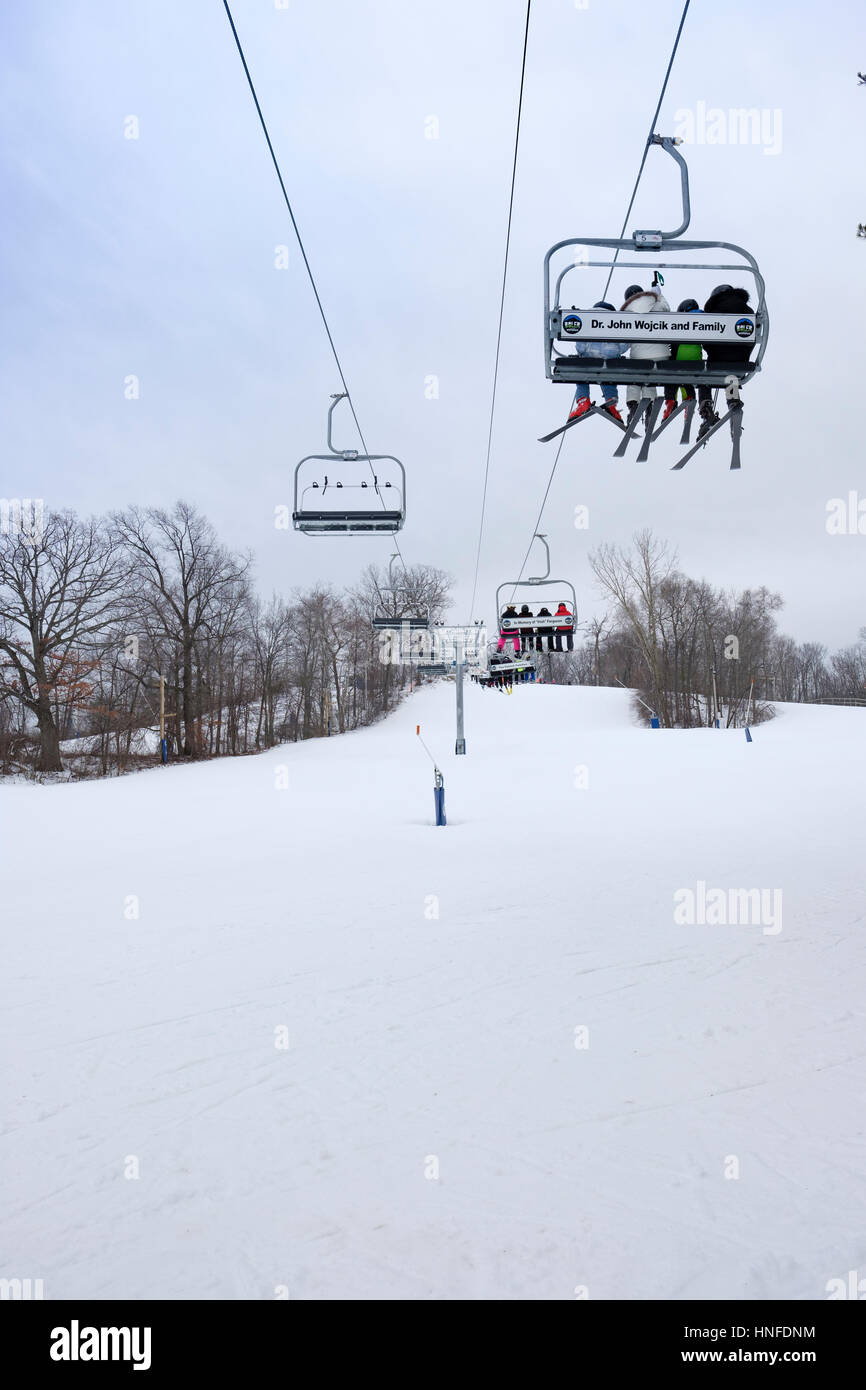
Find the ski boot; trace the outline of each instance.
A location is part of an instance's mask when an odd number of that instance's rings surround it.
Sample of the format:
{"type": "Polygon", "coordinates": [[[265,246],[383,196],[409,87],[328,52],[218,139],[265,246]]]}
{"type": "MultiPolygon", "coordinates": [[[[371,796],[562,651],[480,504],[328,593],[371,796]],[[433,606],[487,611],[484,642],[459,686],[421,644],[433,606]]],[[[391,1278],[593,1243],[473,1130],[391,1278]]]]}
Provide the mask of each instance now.
{"type": "Polygon", "coordinates": [[[700,406],[700,413],[702,422],[699,429],[697,437],[699,442],[711,429],[714,425],[718,423],[720,418],[709,401],[703,401],[700,406]]]}
{"type": "Polygon", "coordinates": [[[591,403],[590,398],[585,396],[579,399],[569,415],[569,421],[582,418],[591,408],[591,403]]]}

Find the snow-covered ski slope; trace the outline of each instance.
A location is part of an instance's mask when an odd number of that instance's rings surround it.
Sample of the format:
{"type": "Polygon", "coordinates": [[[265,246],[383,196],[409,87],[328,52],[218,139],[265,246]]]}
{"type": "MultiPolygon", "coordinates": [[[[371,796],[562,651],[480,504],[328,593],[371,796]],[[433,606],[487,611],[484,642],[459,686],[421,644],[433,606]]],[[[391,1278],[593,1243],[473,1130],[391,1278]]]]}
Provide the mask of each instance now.
{"type": "Polygon", "coordinates": [[[742,731],[654,732],[634,726],[624,691],[525,686],[511,695],[467,689],[467,758],[453,758],[453,685],[424,689],[376,729],[242,759],[148,772],[110,782],[0,789],[4,852],[4,1108],[0,1276],[44,1278],[46,1298],[272,1298],[282,1285],[291,1298],[511,1299],[634,1298],[826,1298],[826,1281],[866,1267],[863,1074],[865,710],[786,706],[747,743],[742,731]],[[675,922],[675,892],[711,888],[781,890],[781,928],[675,922]],[[414,735],[417,721],[446,773],[448,828],[433,827],[432,769],[414,735]]]}

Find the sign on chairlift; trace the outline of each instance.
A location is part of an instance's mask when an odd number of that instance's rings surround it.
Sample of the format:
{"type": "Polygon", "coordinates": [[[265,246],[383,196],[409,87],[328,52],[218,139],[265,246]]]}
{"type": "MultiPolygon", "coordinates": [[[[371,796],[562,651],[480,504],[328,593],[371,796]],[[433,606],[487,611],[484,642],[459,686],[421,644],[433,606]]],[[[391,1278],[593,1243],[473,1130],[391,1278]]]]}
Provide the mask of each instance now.
{"type": "Polygon", "coordinates": [[[551,328],[557,336],[567,340],[646,342],[753,343],[756,339],[756,319],[755,315],[719,314],[655,313],[649,315],[592,309],[565,311],[561,309],[551,313],[551,328]]]}

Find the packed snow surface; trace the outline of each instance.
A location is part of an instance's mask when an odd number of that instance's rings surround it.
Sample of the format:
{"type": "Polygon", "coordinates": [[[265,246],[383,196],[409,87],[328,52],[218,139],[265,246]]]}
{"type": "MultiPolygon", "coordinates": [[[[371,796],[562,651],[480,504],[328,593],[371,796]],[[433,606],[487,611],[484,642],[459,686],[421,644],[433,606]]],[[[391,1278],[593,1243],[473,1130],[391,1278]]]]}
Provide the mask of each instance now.
{"type": "Polygon", "coordinates": [[[466,695],[467,758],[454,758],[454,686],[443,682],[419,692],[377,728],[246,757],[67,786],[0,786],[4,879],[2,1230],[0,1276],[44,1279],[45,1298],[546,1299],[825,1298],[827,1281],[866,1268],[864,1117],[864,814],[866,710],[786,706],[747,743],[743,731],[652,731],[634,725],[625,691],[526,686],[509,695],[470,686],[466,695]],[[693,917],[713,918],[701,904],[764,889],[754,921],[677,920],[692,893],[693,917]],[[448,828],[433,826],[432,768],[415,733],[416,723],[445,773],[448,828]]]}

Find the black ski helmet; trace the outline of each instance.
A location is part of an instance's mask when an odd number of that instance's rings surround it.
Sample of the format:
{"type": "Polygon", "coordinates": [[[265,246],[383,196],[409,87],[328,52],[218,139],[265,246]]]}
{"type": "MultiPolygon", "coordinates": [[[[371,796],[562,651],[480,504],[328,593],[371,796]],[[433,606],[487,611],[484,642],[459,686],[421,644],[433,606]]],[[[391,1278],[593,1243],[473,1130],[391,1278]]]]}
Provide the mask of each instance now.
{"type": "Polygon", "coordinates": [[[613,305],[605,301],[598,301],[592,306],[594,307],[603,309],[612,312],[616,312],[613,305]]]}
{"type": "Polygon", "coordinates": [[[723,293],[731,291],[733,287],[729,284],[723,284],[715,287],[711,294],[711,298],[723,293]]]}
{"type": "Polygon", "coordinates": [[[677,311],[679,313],[691,313],[699,310],[698,302],[692,298],[683,300],[678,306],[677,311]]]}
{"type": "Polygon", "coordinates": [[[633,295],[644,292],[641,286],[637,285],[632,285],[626,290],[625,295],[626,300],[632,297],[633,295]]]}

